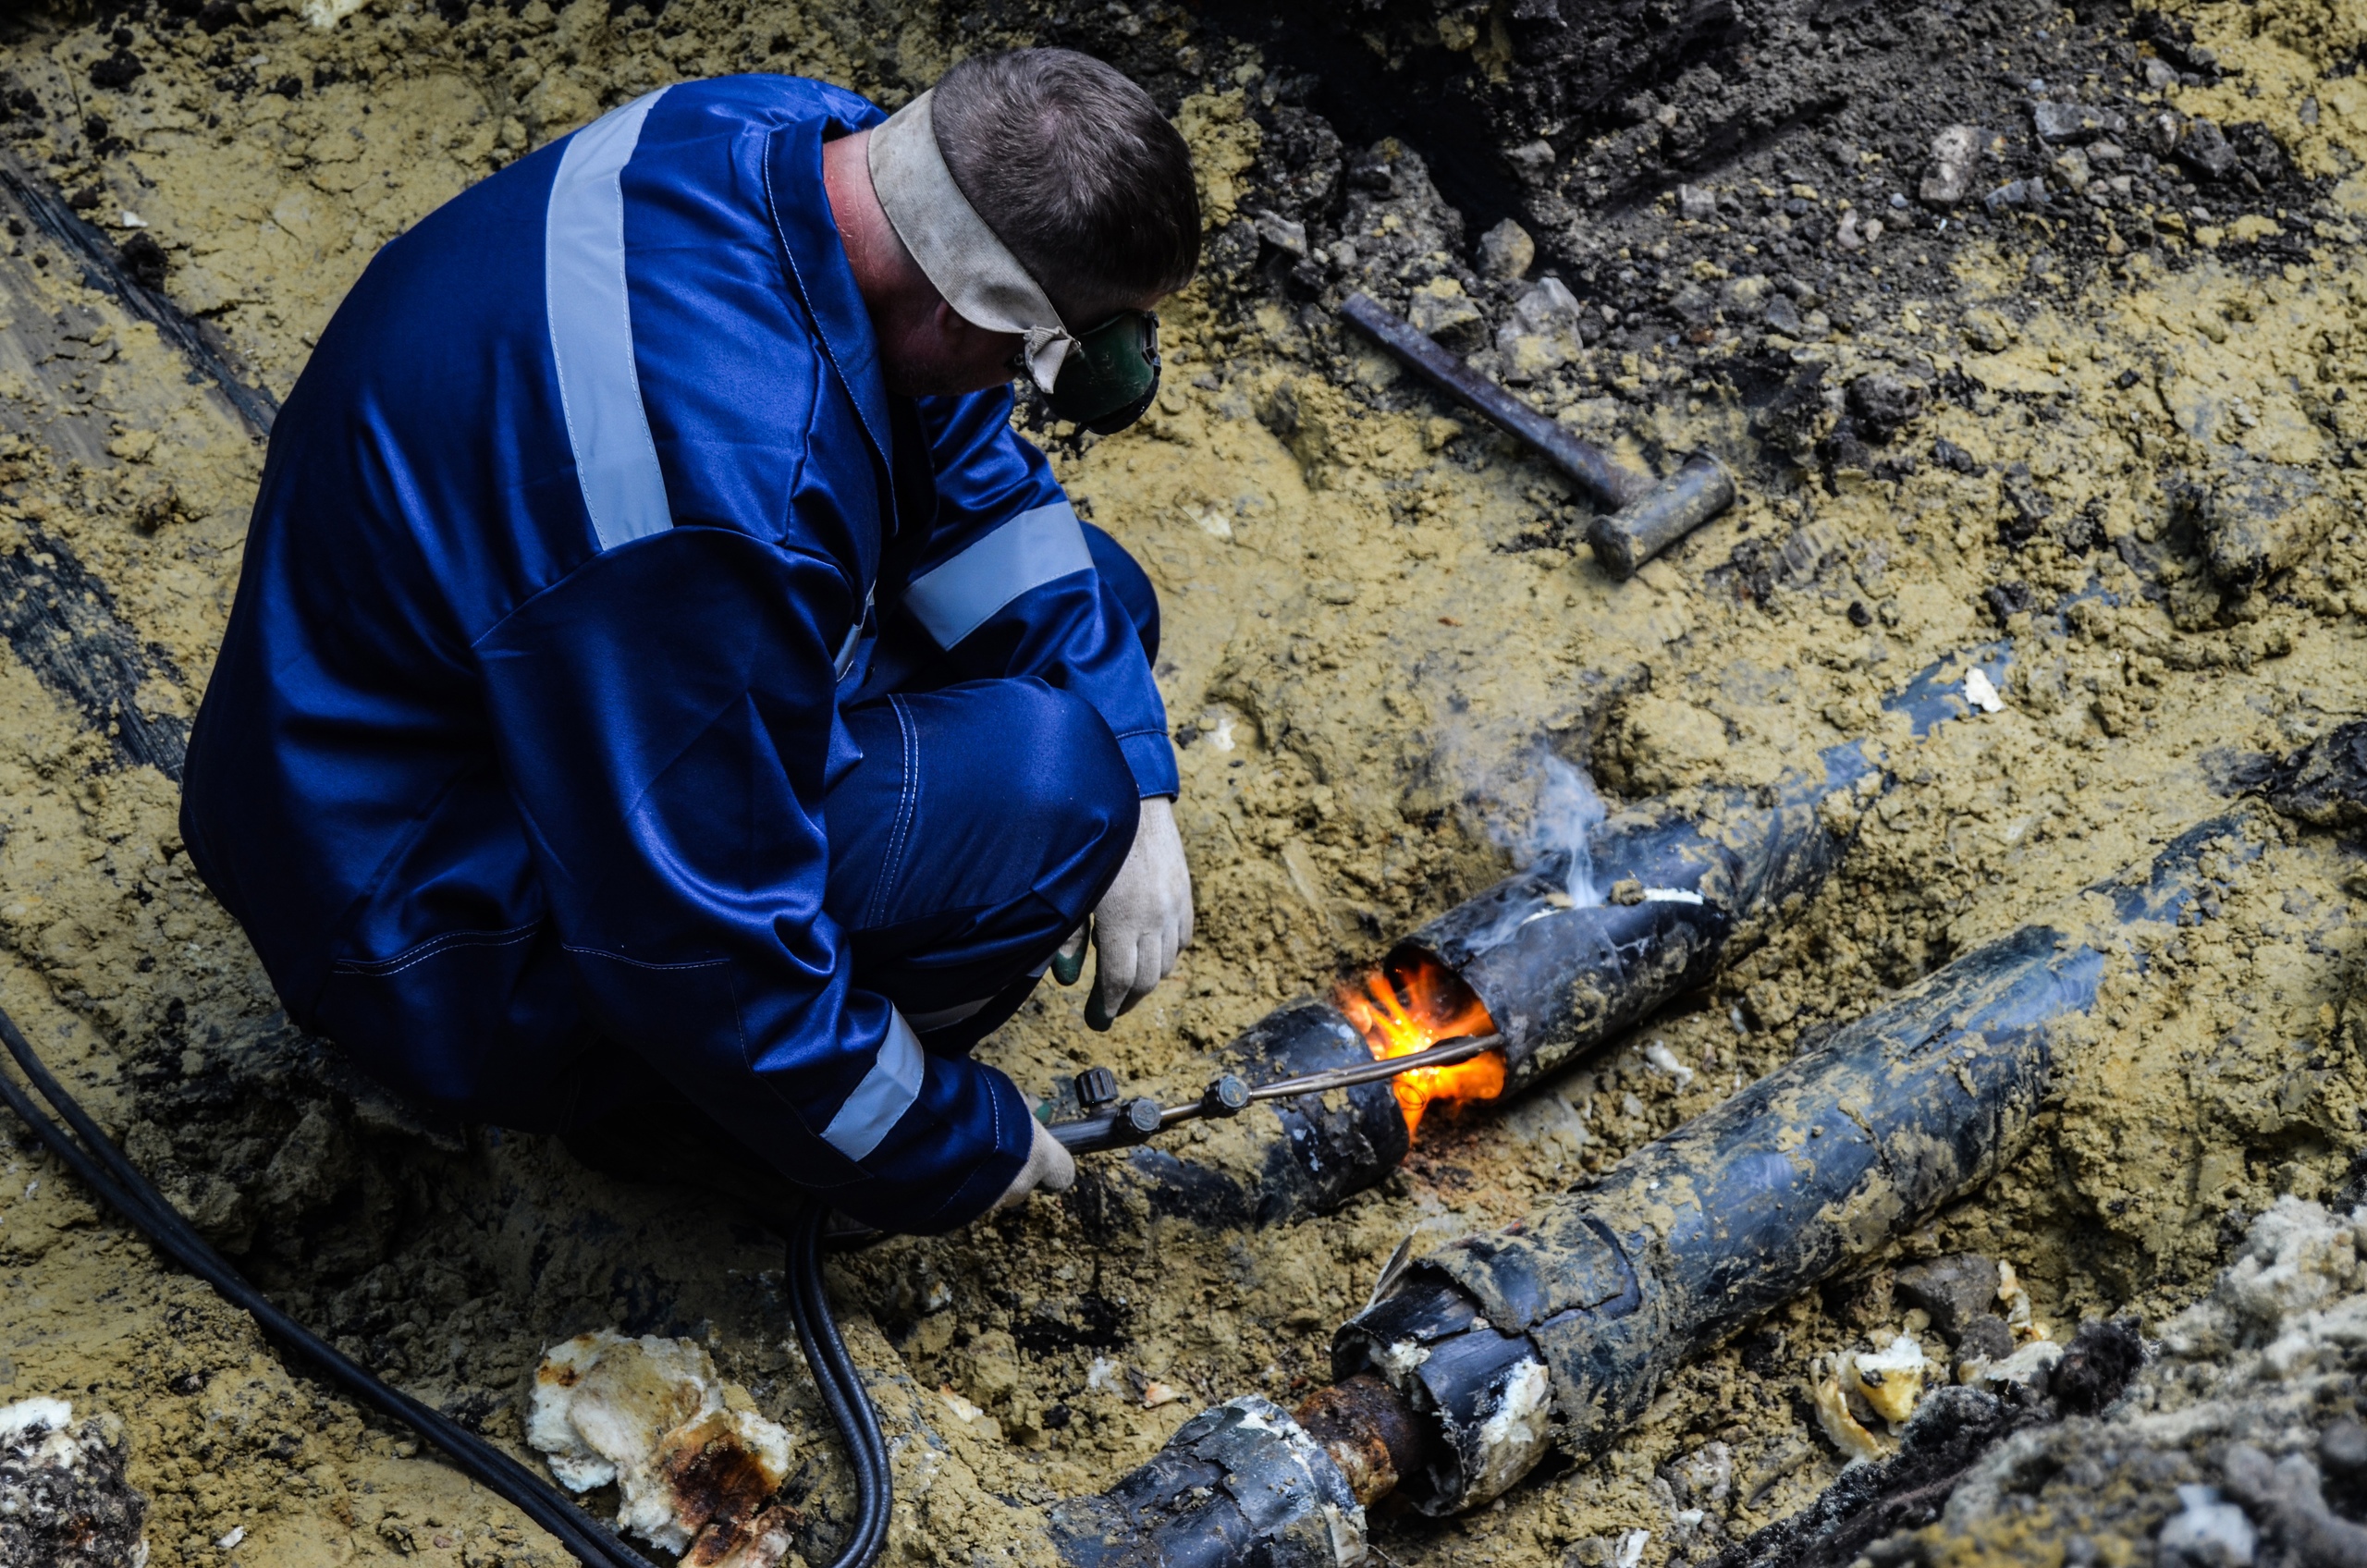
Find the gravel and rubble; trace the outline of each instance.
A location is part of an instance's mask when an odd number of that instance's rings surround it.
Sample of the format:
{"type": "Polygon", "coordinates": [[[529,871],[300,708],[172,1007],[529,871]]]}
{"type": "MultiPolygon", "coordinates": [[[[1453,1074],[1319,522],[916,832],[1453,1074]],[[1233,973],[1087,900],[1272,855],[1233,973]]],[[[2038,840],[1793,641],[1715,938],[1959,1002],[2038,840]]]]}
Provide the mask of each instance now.
{"type": "Polygon", "coordinates": [[[2287,1195],[2252,1220],[2230,1262],[2202,1300],[2164,1323],[2147,1363],[2108,1405],[2067,1408],[2059,1420],[2013,1429],[1986,1455],[1950,1479],[1953,1491],[1914,1528],[1845,1538],[1838,1530],[1809,1531],[1748,1561],[1769,1564],[1867,1561],[1880,1567],[2030,1562],[2042,1540],[2063,1563],[2291,1564],[2320,1568],[2361,1562],[2367,1540],[2367,1432],[2359,1423],[2361,1370],[2367,1370],[2367,1273],[2360,1263],[2367,1209],[2343,1213],[2287,1195]]]}

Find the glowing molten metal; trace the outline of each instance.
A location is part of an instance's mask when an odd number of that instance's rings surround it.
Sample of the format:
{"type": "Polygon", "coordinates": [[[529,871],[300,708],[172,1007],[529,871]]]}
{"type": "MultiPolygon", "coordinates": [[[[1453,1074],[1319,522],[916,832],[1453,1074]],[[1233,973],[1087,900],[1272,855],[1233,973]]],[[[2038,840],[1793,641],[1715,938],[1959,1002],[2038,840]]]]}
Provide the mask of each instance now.
{"type": "MultiPolygon", "coordinates": [[[[1362,976],[1342,982],[1334,1004],[1362,1034],[1377,1060],[1387,1060],[1423,1050],[1448,1039],[1491,1033],[1495,1025],[1482,1002],[1454,973],[1426,953],[1400,953],[1362,976]]],[[[1411,1135],[1417,1128],[1426,1106],[1435,1099],[1452,1103],[1493,1099],[1505,1088],[1505,1063],[1501,1051],[1491,1050],[1463,1063],[1406,1072],[1392,1082],[1411,1135]]]]}

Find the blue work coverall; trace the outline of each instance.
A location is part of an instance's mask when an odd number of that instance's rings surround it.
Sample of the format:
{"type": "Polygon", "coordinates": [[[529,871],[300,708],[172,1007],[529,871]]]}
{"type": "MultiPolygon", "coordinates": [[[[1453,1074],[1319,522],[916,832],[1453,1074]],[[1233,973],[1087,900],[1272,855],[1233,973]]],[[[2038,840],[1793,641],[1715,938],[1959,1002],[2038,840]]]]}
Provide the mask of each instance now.
{"type": "Polygon", "coordinates": [[[1012,1082],[965,1051],[1022,1000],[1056,945],[1100,899],[1132,843],[1140,796],[1175,792],[1176,769],[1152,672],[1157,609],[1147,579],[1108,537],[1080,524],[1039,452],[1012,431],[1009,391],[920,400],[891,396],[822,183],[824,141],[883,117],[863,98],[809,80],[751,76],[678,85],[640,99],[479,184],[384,248],[324,332],[274,431],[231,619],[191,740],[181,825],[195,866],[250,936],[292,1019],[336,1040],[390,1088],[460,1118],[542,1132],[583,1127],[647,1095],[678,1094],[787,1178],[857,1218],[896,1231],[946,1230],[984,1211],[1016,1174],[1031,1144],[1030,1108],[1012,1082]],[[986,1011],[933,1031],[930,1018],[985,998],[986,1011]]]}

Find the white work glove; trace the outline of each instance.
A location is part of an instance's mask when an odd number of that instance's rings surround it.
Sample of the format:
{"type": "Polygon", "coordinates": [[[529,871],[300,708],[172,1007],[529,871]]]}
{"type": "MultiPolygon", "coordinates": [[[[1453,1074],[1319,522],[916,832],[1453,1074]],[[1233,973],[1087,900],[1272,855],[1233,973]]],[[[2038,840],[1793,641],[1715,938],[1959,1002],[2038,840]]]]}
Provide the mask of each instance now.
{"type": "MultiPolygon", "coordinates": [[[[1095,984],[1085,1009],[1087,1024],[1098,1031],[1107,1030],[1114,1018],[1132,1009],[1171,973],[1194,930],[1191,880],[1174,818],[1172,799],[1158,796],[1142,799],[1135,838],[1119,875],[1095,911],[1089,924],[1098,958],[1095,984]]],[[[1055,956],[1052,972],[1062,984],[1073,984],[1081,970],[1086,926],[1081,925],[1055,956]]]]}
{"type": "Polygon", "coordinates": [[[1029,1158],[990,1211],[998,1212],[1020,1207],[1038,1187],[1052,1193],[1064,1193],[1073,1185],[1076,1174],[1073,1160],[1068,1150],[1054,1138],[1044,1123],[1032,1118],[1033,1138],[1029,1158]]]}

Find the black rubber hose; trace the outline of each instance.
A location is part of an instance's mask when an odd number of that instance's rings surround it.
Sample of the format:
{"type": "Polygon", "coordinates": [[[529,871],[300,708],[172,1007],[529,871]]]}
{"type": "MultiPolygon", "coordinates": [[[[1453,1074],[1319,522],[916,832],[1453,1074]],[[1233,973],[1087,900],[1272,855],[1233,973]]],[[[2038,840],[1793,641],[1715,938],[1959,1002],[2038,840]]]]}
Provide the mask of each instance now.
{"type": "Polygon", "coordinates": [[[892,1476],[876,1409],[848,1353],[828,1299],[820,1243],[831,1212],[825,1204],[811,1201],[791,1222],[787,1262],[792,1318],[802,1349],[843,1442],[853,1476],[857,1504],[854,1525],[831,1568],[870,1568],[884,1552],[892,1512],[892,1476]]]}
{"type": "MultiPolygon", "coordinates": [[[[71,1137],[15,1082],[0,1072],[0,1098],[86,1186],[120,1213],[175,1261],[253,1317],[264,1329],[350,1394],[404,1423],[448,1454],[464,1472],[515,1505],[587,1568],[655,1568],[650,1562],[522,1465],[467,1429],[375,1377],[272,1305],[189,1225],[60,1084],[8,1015],[0,1010],[0,1039],[27,1079],[72,1130],[71,1137]]],[[[831,1568],[870,1568],[884,1550],[892,1501],[890,1475],[877,1420],[830,1313],[821,1272],[819,1240],[828,1209],[813,1204],[791,1222],[790,1268],[792,1314],[803,1348],[849,1452],[857,1488],[857,1517],[850,1541],[831,1568]]]]}
{"type": "Polygon", "coordinates": [[[0,1097],[73,1172],[178,1263],[255,1318],[261,1327],[352,1395],[402,1422],[450,1456],[460,1468],[516,1506],[588,1568],[655,1568],[650,1562],[513,1459],[440,1413],[382,1381],[271,1304],[211,1247],[156,1191],[52,1075],[11,1018],[0,1011],[0,1039],[27,1078],[74,1132],[70,1138],[14,1083],[0,1073],[0,1097]]]}

